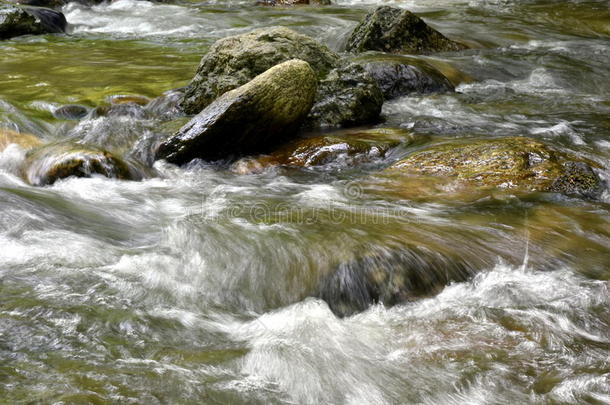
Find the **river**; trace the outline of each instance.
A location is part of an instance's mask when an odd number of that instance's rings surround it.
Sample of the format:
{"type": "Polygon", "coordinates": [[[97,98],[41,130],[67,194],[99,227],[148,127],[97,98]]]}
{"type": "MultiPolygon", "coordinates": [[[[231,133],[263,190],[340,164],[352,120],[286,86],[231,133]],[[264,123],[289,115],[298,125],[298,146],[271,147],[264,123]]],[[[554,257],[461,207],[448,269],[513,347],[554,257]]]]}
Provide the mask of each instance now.
{"type": "MultiPolygon", "coordinates": [[[[11,147],[0,153],[0,403],[421,404],[610,404],[610,191],[594,201],[545,193],[492,193],[482,196],[456,197],[398,190],[379,171],[410,151],[406,145],[367,165],[273,170],[246,176],[201,161],[181,168],[157,162],[158,176],[137,182],[98,178],[69,178],[46,187],[30,187],[13,170],[24,154],[11,147]],[[315,293],[317,284],[340,264],[356,259],[364,251],[386,252],[406,244],[440,252],[478,269],[468,280],[453,283],[435,293],[394,306],[378,304],[352,316],[337,317],[315,293]]],[[[463,77],[455,93],[405,97],[384,103],[382,127],[400,127],[428,137],[531,136],[597,163],[599,176],[610,181],[610,6],[607,1],[495,0],[411,0],[390,3],[413,11],[449,37],[465,41],[474,48],[460,53],[420,57],[438,66],[454,66],[463,77]]],[[[111,96],[124,94],[151,97],[187,84],[210,45],[219,38],[281,24],[313,37],[339,51],[350,31],[377,1],[338,0],[330,7],[259,8],[250,1],[176,1],[171,4],[120,0],[91,7],[70,3],[62,9],[72,27],[72,34],[22,37],[0,42],[0,126],[32,133],[48,141],[71,137],[102,142],[109,133],[120,133],[119,140],[172,130],[149,118],[102,117],[70,122],[55,119],[51,113],[58,105],[75,103],[95,107],[111,96]]]]}

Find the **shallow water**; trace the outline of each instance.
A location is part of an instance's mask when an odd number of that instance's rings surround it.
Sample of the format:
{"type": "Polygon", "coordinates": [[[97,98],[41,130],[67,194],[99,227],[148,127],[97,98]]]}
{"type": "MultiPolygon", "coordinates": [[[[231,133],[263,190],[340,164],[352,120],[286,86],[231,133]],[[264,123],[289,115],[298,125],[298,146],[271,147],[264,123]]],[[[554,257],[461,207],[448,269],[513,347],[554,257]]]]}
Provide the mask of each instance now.
{"type": "MultiPolygon", "coordinates": [[[[70,178],[40,189],[25,185],[16,170],[24,152],[10,146],[0,156],[0,402],[87,403],[510,404],[610,404],[610,195],[607,190],[598,202],[547,194],[486,193],[455,196],[450,193],[426,194],[426,185],[401,185],[379,171],[422,144],[405,144],[366,166],[331,165],[303,170],[274,169],[246,177],[214,165],[196,163],[183,168],[157,163],[158,176],[139,182],[70,178]],[[338,318],[316,294],[318,284],[339,266],[369,252],[384,252],[415,245],[476,267],[476,276],[392,308],[380,304],[353,316],[338,318]]],[[[598,163],[600,176],[610,180],[610,9],[606,1],[410,1],[391,3],[411,9],[447,35],[467,42],[475,48],[458,54],[421,57],[440,67],[449,65],[461,71],[455,94],[404,97],[384,104],[384,126],[408,128],[425,143],[436,139],[520,135],[531,136],[598,163]]],[[[339,1],[331,7],[258,8],[247,1],[179,2],[168,4],[121,0],[92,7],[70,4],[63,9],[72,27],[71,35],[26,37],[0,42],[0,127],[16,129],[51,140],[73,137],[120,150],[130,138],[170,130],[152,119],[92,118],[79,122],[56,120],[51,113],[62,104],[75,103],[94,108],[118,93],[153,97],[189,82],[201,57],[216,39],[260,27],[286,25],[317,38],[335,50],[375,1],[339,1]]]]}

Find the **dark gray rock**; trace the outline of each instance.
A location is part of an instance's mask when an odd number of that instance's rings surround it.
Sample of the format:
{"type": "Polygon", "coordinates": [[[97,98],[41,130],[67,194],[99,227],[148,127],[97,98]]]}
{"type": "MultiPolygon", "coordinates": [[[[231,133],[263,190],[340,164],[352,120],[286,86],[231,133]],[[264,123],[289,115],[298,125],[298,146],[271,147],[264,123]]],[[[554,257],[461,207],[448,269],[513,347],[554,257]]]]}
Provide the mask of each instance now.
{"type": "Polygon", "coordinates": [[[466,281],[477,270],[459,257],[433,251],[423,247],[409,246],[403,248],[382,250],[364,255],[360,258],[340,265],[330,274],[321,281],[315,295],[327,302],[332,311],[339,316],[348,316],[365,310],[373,304],[382,303],[386,306],[391,306],[437,293],[451,282],[466,281]]]}
{"type": "Polygon", "coordinates": [[[241,155],[267,151],[294,135],[311,108],[316,93],[317,81],[315,73],[307,62],[299,60],[291,60],[273,67],[246,84],[223,95],[203,110],[173,136],[161,144],[156,155],[156,159],[165,159],[171,163],[184,164],[195,158],[210,160],[223,159],[241,155]]]}
{"type": "Polygon", "coordinates": [[[354,30],[348,40],[346,47],[347,51],[354,52],[360,52],[372,50],[392,53],[413,54],[424,54],[438,52],[457,51],[467,49],[465,45],[451,40],[429,26],[419,17],[407,10],[389,6],[380,6],[368,14],[365,18],[354,30]]]}
{"type": "Polygon", "coordinates": [[[43,8],[25,7],[0,4],[0,39],[7,39],[24,35],[38,35],[50,33],[62,33],[66,31],[67,23],[64,15],[60,12],[49,9],[43,8]]]}
{"type": "Polygon", "coordinates": [[[345,61],[341,66],[331,71],[319,84],[315,102],[306,120],[305,126],[309,128],[332,127],[347,127],[374,123],[378,121],[383,103],[383,95],[377,83],[361,66],[345,61]]]}
{"type": "Polygon", "coordinates": [[[375,56],[371,56],[360,60],[355,60],[355,63],[361,64],[369,75],[377,82],[386,100],[411,94],[424,94],[450,92],[455,90],[453,84],[439,71],[425,62],[420,60],[416,60],[399,56],[383,57],[375,56]]]}
{"type": "Polygon", "coordinates": [[[89,113],[89,109],[81,105],[71,104],[69,105],[65,105],[58,108],[53,111],[54,117],[59,119],[66,120],[79,120],[85,117],[89,113]]]}

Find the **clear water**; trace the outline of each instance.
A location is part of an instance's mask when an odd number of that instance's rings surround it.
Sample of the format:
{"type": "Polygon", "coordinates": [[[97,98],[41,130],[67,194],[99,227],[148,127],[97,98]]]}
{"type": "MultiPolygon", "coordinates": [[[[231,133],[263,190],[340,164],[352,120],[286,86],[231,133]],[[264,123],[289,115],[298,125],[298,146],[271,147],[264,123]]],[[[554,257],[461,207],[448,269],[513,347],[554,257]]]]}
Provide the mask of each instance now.
{"type": "MultiPolygon", "coordinates": [[[[406,144],[374,164],[352,168],[331,166],[306,170],[279,169],[246,176],[202,163],[180,168],[158,163],[159,177],[135,183],[100,178],[63,180],[49,187],[34,188],[23,183],[16,170],[24,152],[12,146],[0,154],[0,400],[10,403],[453,404],[610,404],[610,194],[595,202],[550,195],[426,193],[426,185],[404,187],[379,171],[411,150],[406,144]],[[396,247],[409,243],[458,256],[481,270],[471,281],[451,284],[437,294],[390,308],[378,305],[348,318],[337,318],[323,301],[312,297],[319,281],[341,264],[365,252],[396,247]]],[[[390,3],[411,9],[447,35],[470,43],[475,48],[461,54],[425,57],[437,66],[451,65],[465,76],[456,94],[406,97],[384,104],[384,126],[406,128],[431,138],[527,134],[598,163],[600,176],[610,179],[610,7],[606,1],[410,1],[390,3]]],[[[125,139],[163,130],[157,121],[102,117],[77,123],[56,120],[51,113],[59,105],[76,102],[93,108],[115,94],[153,96],[188,83],[201,57],[216,39],[266,26],[283,25],[316,37],[335,50],[375,1],[339,1],[332,7],[257,8],[248,1],[178,2],[171,5],[130,0],[122,0],[89,8],[69,3],[63,10],[74,29],[71,35],[18,38],[0,43],[0,126],[30,132],[46,140],[74,137],[118,148],[125,139]]]]}

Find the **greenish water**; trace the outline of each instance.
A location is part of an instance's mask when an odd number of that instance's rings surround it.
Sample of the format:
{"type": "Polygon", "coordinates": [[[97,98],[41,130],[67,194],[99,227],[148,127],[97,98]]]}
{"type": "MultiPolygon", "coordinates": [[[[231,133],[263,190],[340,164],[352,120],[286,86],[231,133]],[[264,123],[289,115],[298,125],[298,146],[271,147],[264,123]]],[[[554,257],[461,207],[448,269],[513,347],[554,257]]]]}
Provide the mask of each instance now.
{"type": "MultiPolygon", "coordinates": [[[[182,168],[156,163],[159,176],[139,182],[122,182],[100,178],[63,180],[49,187],[35,188],[24,184],[13,168],[22,156],[13,147],[0,154],[0,403],[146,403],[521,404],[610,404],[610,204],[607,189],[599,202],[546,194],[483,193],[479,194],[430,193],[430,184],[403,183],[379,172],[417,147],[405,142],[383,159],[358,167],[334,165],[304,170],[275,169],[251,176],[201,163],[182,168]],[[372,251],[387,251],[407,245],[422,247],[473,265],[481,271],[470,281],[454,283],[439,293],[389,308],[378,305],[358,315],[338,319],[321,300],[312,298],[319,282],[341,264],[372,251]]],[[[382,126],[407,128],[430,144],[441,138],[529,135],[597,163],[599,176],[610,179],[610,9],[607,1],[412,1],[392,3],[413,10],[446,35],[469,43],[474,49],[457,54],[421,57],[438,66],[457,69],[455,94],[404,97],[384,104],[382,126]]],[[[53,118],[53,109],[73,102],[93,108],[119,93],[152,98],[189,82],[202,55],[216,39],[262,27],[285,24],[339,50],[348,33],[376,2],[340,1],[331,7],[259,8],[247,2],[179,2],[167,4],[122,0],[90,8],[71,4],[63,9],[73,29],[70,35],[26,37],[0,42],[0,127],[30,132],[46,140],[73,137],[119,149],[125,139],[171,131],[172,126],[149,119],[102,117],[74,123],[53,118]]]]}

